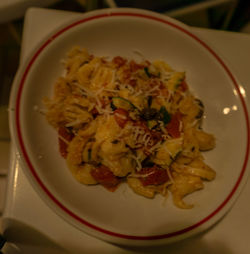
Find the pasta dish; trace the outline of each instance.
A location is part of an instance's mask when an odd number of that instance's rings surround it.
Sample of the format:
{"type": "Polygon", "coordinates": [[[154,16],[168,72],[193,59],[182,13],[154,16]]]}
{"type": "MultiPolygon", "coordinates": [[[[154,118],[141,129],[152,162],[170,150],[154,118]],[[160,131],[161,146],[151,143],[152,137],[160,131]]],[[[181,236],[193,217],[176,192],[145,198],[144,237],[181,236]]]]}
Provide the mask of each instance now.
{"type": "Polygon", "coordinates": [[[54,86],[53,97],[43,99],[46,106],[46,120],[58,131],[59,149],[61,154],[65,159],[68,167],[74,177],[81,183],[88,185],[100,184],[110,191],[114,191],[124,182],[136,193],[148,198],[154,198],[157,193],[166,196],[170,193],[176,206],[180,208],[192,208],[193,204],[186,203],[183,199],[186,195],[204,188],[204,181],[212,181],[216,175],[215,171],[204,162],[202,152],[215,148],[215,139],[213,135],[202,130],[202,122],[204,111],[204,104],[192,94],[187,84],[184,72],[175,71],[166,62],[159,60],[151,62],[147,60],[138,62],[119,56],[113,58],[99,57],[89,54],[87,50],[76,46],[68,52],[64,62],[65,74],[57,79],[54,86]]]}

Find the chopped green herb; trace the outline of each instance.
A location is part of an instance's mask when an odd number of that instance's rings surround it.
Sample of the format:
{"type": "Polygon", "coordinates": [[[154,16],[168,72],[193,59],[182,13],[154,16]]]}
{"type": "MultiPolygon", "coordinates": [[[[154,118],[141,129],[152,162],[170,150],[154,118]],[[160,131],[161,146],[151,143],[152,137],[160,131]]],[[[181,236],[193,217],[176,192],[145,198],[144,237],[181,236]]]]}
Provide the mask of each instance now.
{"type": "Polygon", "coordinates": [[[160,119],[161,120],[163,121],[164,125],[168,124],[170,122],[171,118],[170,114],[168,112],[164,106],[163,105],[160,109],[159,113],[160,119]]]}
{"type": "Polygon", "coordinates": [[[145,168],[149,168],[154,166],[155,165],[154,162],[152,162],[150,158],[148,158],[144,159],[141,163],[142,167],[145,168]]]}
{"type": "Polygon", "coordinates": [[[148,67],[145,67],[144,70],[146,74],[150,79],[151,75],[148,69],[148,67]]]}
{"type": "Polygon", "coordinates": [[[135,109],[135,106],[128,100],[124,98],[120,97],[113,97],[112,100],[111,104],[111,108],[114,110],[113,108],[118,109],[116,108],[121,108],[126,110],[130,110],[131,111],[135,109]]]}
{"type": "Polygon", "coordinates": [[[115,111],[117,109],[115,105],[114,106],[113,101],[111,101],[110,106],[113,111],[115,111]]]}

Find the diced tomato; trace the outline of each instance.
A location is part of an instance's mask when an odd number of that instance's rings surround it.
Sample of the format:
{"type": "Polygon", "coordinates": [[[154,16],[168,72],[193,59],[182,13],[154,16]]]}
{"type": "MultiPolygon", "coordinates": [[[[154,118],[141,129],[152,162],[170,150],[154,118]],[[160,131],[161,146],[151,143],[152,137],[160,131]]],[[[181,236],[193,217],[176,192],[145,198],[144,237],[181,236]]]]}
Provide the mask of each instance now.
{"type": "Polygon", "coordinates": [[[131,73],[131,69],[130,71],[129,67],[125,67],[127,68],[124,68],[123,73],[123,80],[124,82],[128,82],[129,79],[130,81],[132,74],[131,73]]]}
{"type": "Polygon", "coordinates": [[[59,138],[58,136],[59,147],[60,155],[61,153],[62,157],[66,158],[67,156],[67,151],[68,143],[64,142],[66,141],[70,142],[73,139],[74,135],[74,134],[69,131],[66,127],[59,127],[58,132],[58,134],[59,138]]]}
{"type": "Polygon", "coordinates": [[[99,183],[108,189],[108,190],[113,191],[117,188],[118,184],[121,182],[120,178],[116,177],[109,168],[103,165],[101,165],[101,166],[92,170],[91,173],[92,177],[99,183]]]}
{"type": "Polygon", "coordinates": [[[172,116],[170,122],[167,124],[166,129],[169,135],[173,137],[173,138],[177,138],[180,137],[180,127],[181,117],[181,113],[178,112],[173,115],[172,116]]]}
{"type": "Polygon", "coordinates": [[[167,98],[170,96],[170,92],[169,91],[166,87],[162,81],[159,81],[159,85],[160,83],[159,88],[161,89],[156,91],[158,91],[158,93],[167,98]]]}
{"type": "Polygon", "coordinates": [[[61,138],[58,139],[59,145],[59,150],[62,157],[66,158],[67,156],[67,150],[68,144],[64,142],[61,138]]]}
{"type": "Polygon", "coordinates": [[[118,125],[122,128],[124,128],[124,127],[129,119],[129,114],[127,110],[120,108],[119,108],[115,110],[114,113],[114,117],[118,125]]]}
{"type": "Polygon", "coordinates": [[[181,91],[185,92],[188,88],[188,86],[185,80],[183,80],[180,85],[179,88],[181,91]]]}
{"type": "Polygon", "coordinates": [[[145,168],[141,169],[138,173],[143,175],[147,175],[140,178],[141,181],[144,186],[151,185],[159,185],[164,183],[169,180],[169,177],[166,170],[162,169],[155,165],[156,166],[154,166],[150,168],[145,168]]]}
{"type": "Polygon", "coordinates": [[[137,70],[145,68],[145,65],[139,64],[132,60],[132,61],[129,62],[129,65],[131,72],[136,72],[137,70]]]}
{"type": "Polygon", "coordinates": [[[127,60],[121,57],[121,56],[118,56],[114,57],[112,61],[118,66],[116,67],[120,67],[126,64],[127,60]]]}
{"type": "Polygon", "coordinates": [[[137,80],[135,79],[130,79],[129,82],[130,85],[134,87],[136,86],[137,82],[137,80]]]}

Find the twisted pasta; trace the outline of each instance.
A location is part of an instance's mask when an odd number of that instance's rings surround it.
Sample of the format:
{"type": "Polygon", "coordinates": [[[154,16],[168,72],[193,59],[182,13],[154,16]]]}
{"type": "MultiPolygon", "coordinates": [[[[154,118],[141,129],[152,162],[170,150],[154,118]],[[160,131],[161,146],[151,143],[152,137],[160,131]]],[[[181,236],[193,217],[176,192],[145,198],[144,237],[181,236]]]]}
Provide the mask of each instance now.
{"type": "Polygon", "coordinates": [[[204,109],[204,104],[191,93],[185,79],[185,73],[176,71],[163,61],[150,62],[146,60],[140,63],[117,56],[110,60],[106,58],[90,55],[87,50],[75,47],[68,54],[65,63],[66,74],[57,80],[52,98],[44,100],[47,110],[46,116],[49,123],[58,130],[59,136],[60,151],[66,159],[67,165],[74,177],[80,182],[87,185],[100,184],[113,192],[121,182],[126,182],[134,192],[145,197],[152,198],[158,193],[166,196],[168,192],[172,193],[173,201],[178,208],[191,208],[193,204],[186,204],[182,199],[187,195],[204,187],[203,181],[212,181],[216,175],[215,171],[205,163],[201,152],[213,149],[216,145],[214,136],[203,131],[201,127],[204,109]]]}

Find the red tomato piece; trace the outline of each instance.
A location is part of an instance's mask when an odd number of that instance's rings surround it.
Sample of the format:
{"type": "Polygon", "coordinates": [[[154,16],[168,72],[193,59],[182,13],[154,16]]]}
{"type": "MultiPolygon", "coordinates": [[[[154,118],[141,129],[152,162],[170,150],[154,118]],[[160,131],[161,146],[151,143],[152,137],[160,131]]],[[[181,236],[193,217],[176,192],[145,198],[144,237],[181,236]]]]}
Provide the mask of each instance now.
{"type": "Polygon", "coordinates": [[[131,72],[136,72],[137,70],[145,68],[145,65],[139,64],[132,60],[129,62],[129,65],[131,72]]]}
{"type": "Polygon", "coordinates": [[[119,67],[120,67],[126,64],[127,60],[121,57],[122,56],[117,56],[115,57],[114,57],[112,61],[119,67]]]}
{"type": "Polygon", "coordinates": [[[180,132],[181,134],[180,130],[181,114],[178,112],[173,115],[172,116],[170,122],[167,124],[166,129],[169,134],[170,135],[174,138],[176,138],[180,137],[180,132]]]}
{"type": "Polygon", "coordinates": [[[61,156],[65,158],[67,157],[67,151],[68,143],[66,142],[70,142],[73,139],[74,135],[73,133],[69,132],[69,130],[65,127],[59,127],[58,131],[58,135],[59,149],[61,156]]]}
{"type": "Polygon", "coordinates": [[[143,186],[152,185],[159,185],[164,183],[169,180],[169,177],[166,170],[162,169],[155,165],[156,166],[154,166],[150,168],[144,168],[138,172],[139,174],[146,175],[141,178],[140,179],[143,185],[143,186]]]}
{"type": "Polygon", "coordinates": [[[114,117],[118,125],[122,128],[124,128],[124,127],[129,119],[129,115],[128,111],[124,110],[126,109],[119,108],[115,110],[114,113],[114,117]]]}
{"type": "Polygon", "coordinates": [[[185,80],[183,80],[179,87],[180,90],[184,92],[188,89],[188,86],[185,80]]]}
{"type": "Polygon", "coordinates": [[[91,173],[92,177],[99,183],[108,189],[108,190],[113,191],[115,190],[118,185],[121,181],[121,180],[112,173],[109,168],[103,165],[101,165],[101,166],[92,170],[91,173]]]}
{"type": "Polygon", "coordinates": [[[130,79],[129,82],[130,85],[134,87],[136,86],[137,82],[137,80],[135,79],[130,79]]]}
{"type": "Polygon", "coordinates": [[[67,150],[68,144],[64,142],[61,138],[58,139],[59,145],[59,150],[62,157],[66,158],[67,156],[67,150]]]}

